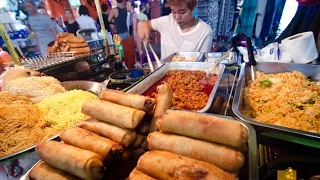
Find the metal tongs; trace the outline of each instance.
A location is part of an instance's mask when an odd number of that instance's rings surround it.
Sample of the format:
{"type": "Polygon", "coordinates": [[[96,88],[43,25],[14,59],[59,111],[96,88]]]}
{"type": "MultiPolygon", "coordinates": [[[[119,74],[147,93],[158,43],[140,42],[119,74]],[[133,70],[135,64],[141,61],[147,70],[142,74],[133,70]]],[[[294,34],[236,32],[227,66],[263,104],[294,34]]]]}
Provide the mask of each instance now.
{"type": "Polygon", "coordinates": [[[254,66],[258,65],[257,64],[256,59],[255,61],[253,50],[251,39],[250,37],[246,37],[246,41],[248,54],[248,58],[249,62],[248,61],[247,65],[250,66],[251,70],[251,75],[253,81],[255,79],[255,75],[254,66]]]}
{"type": "Polygon", "coordinates": [[[148,63],[150,68],[150,71],[153,72],[155,70],[151,61],[151,60],[147,47],[146,43],[148,44],[151,51],[152,52],[155,59],[158,67],[161,67],[162,65],[162,63],[159,59],[157,55],[153,49],[150,43],[148,43],[144,41],[143,42],[143,43],[147,56],[148,63]]]}

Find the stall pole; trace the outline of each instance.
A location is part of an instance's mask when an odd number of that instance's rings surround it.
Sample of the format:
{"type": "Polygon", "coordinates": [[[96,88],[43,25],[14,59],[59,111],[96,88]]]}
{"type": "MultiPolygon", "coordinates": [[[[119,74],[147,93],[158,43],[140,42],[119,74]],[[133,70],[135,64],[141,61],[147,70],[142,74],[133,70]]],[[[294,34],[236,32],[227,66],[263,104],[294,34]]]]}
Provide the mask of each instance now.
{"type": "Polygon", "coordinates": [[[104,40],[105,52],[107,56],[109,53],[108,47],[109,48],[107,41],[107,36],[104,22],[102,17],[102,13],[99,0],[95,0],[95,2],[94,0],[97,11],[98,16],[101,28],[101,32],[104,40]]]}
{"type": "Polygon", "coordinates": [[[11,55],[13,60],[16,65],[21,65],[21,63],[19,59],[19,57],[15,50],[15,49],[7,32],[1,20],[0,21],[0,35],[3,39],[9,51],[10,55],[11,55]]]}

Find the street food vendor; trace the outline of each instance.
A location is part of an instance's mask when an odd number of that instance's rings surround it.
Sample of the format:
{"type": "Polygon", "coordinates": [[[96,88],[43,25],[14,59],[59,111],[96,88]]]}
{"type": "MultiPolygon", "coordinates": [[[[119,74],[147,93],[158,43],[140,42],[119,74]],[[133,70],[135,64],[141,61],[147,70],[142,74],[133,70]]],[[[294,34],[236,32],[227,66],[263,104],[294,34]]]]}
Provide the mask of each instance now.
{"type": "Polygon", "coordinates": [[[147,21],[143,21],[139,22],[138,28],[138,32],[141,39],[147,42],[149,41],[150,33],[153,30],[158,31],[161,35],[161,59],[163,59],[174,53],[179,52],[209,52],[212,46],[213,32],[209,25],[201,20],[194,17],[192,12],[196,8],[197,4],[197,0],[169,0],[165,5],[171,8],[172,13],[167,16],[163,16],[159,18],[147,21]]]}

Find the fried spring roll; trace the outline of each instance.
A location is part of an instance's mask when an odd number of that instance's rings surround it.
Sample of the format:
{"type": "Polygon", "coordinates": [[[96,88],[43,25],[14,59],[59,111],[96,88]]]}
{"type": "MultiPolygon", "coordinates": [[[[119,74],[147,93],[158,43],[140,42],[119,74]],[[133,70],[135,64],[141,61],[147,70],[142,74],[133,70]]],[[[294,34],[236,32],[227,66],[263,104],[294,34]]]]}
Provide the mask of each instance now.
{"type": "Polygon", "coordinates": [[[85,43],[85,40],[81,38],[79,38],[75,36],[71,36],[64,38],[64,42],[65,41],[69,43],[85,43]]]}
{"type": "Polygon", "coordinates": [[[243,151],[247,150],[246,144],[248,141],[248,132],[239,122],[218,117],[194,112],[181,111],[177,110],[167,110],[166,113],[159,117],[156,123],[160,131],[170,133],[177,134],[207,141],[221,144],[230,146],[243,151]]]}
{"type": "Polygon", "coordinates": [[[65,143],[82,149],[89,150],[98,154],[102,156],[105,160],[108,159],[112,159],[117,158],[110,155],[119,156],[122,154],[123,150],[122,146],[117,143],[106,138],[93,133],[87,130],[77,127],[72,127],[74,128],[69,128],[61,132],[60,135],[61,140],[65,143]]]}
{"type": "Polygon", "coordinates": [[[62,38],[69,37],[70,36],[72,37],[76,36],[72,33],[68,33],[62,32],[64,33],[57,34],[56,37],[57,39],[62,38]]]}
{"type": "Polygon", "coordinates": [[[60,142],[54,141],[46,141],[48,142],[43,142],[37,145],[36,150],[37,154],[39,155],[40,159],[47,163],[49,165],[79,177],[86,180],[98,180],[102,179],[104,171],[103,164],[103,158],[99,155],[91,151],[85,150],[69,145],[60,142]]]}
{"type": "Polygon", "coordinates": [[[240,152],[231,148],[226,146],[195,139],[177,135],[162,133],[158,132],[154,132],[149,134],[147,140],[148,138],[149,150],[160,150],[167,151],[188,157],[213,164],[222,169],[229,172],[236,172],[243,166],[245,159],[244,155],[240,152]]]}
{"type": "Polygon", "coordinates": [[[136,149],[140,147],[145,138],[145,136],[138,134],[136,138],[136,139],[131,146],[132,149],[136,149]]]}
{"type": "Polygon", "coordinates": [[[140,123],[143,118],[145,114],[145,112],[143,111],[127,107],[109,102],[100,100],[88,100],[83,104],[82,109],[82,113],[83,113],[99,120],[101,120],[117,126],[130,129],[134,129],[140,123]]]}
{"type": "Polygon", "coordinates": [[[165,84],[160,85],[157,87],[156,94],[156,105],[154,113],[152,117],[149,129],[149,133],[153,132],[157,130],[156,123],[156,121],[160,115],[162,115],[166,110],[171,108],[172,104],[173,91],[172,90],[170,86],[170,85],[165,83],[165,84]]]}
{"type": "Polygon", "coordinates": [[[146,112],[151,110],[154,106],[155,105],[155,101],[154,99],[149,97],[136,94],[131,94],[115,90],[109,89],[106,90],[101,92],[100,97],[101,100],[105,100],[110,102],[125,106],[141,110],[146,112]]]}
{"type": "Polygon", "coordinates": [[[126,180],[157,180],[139,171],[135,168],[136,169],[133,169],[129,176],[126,180]]]}
{"type": "Polygon", "coordinates": [[[31,170],[29,176],[30,180],[80,180],[82,179],[75,176],[63,171],[56,168],[52,167],[45,163],[46,162],[41,161],[31,170]]]}
{"type": "Polygon", "coordinates": [[[235,175],[224,171],[215,166],[215,165],[204,162],[186,157],[169,152],[153,150],[148,152],[141,156],[139,160],[136,169],[144,173],[157,179],[176,180],[192,180],[196,179],[209,180],[235,180],[235,175]]]}
{"type": "Polygon", "coordinates": [[[80,48],[70,48],[70,51],[75,51],[77,53],[82,54],[86,53],[90,53],[90,48],[88,47],[84,47],[80,48]]]}
{"type": "Polygon", "coordinates": [[[101,121],[91,118],[90,118],[78,124],[78,127],[82,128],[97,134],[101,136],[103,136],[113,141],[118,143],[124,147],[127,147],[132,144],[135,140],[137,135],[136,132],[128,129],[121,128],[117,126],[101,121]]]}
{"type": "Polygon", "coordinates": [[[69,43],[70,48],[77,48],[86,47],[89,45],[85,42],[83,43],[69,43]]]}

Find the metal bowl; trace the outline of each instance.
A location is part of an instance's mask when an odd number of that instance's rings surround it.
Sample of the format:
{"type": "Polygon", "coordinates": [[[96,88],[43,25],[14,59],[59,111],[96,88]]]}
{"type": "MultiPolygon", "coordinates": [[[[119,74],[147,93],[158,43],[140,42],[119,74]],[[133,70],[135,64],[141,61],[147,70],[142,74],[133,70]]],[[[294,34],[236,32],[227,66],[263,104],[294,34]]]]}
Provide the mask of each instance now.
{"type": "Polygon", "coordinates": [[[61,85],[67,90],[71,90],[78,89],[86,91],[88,91],[97,95],[98,97],[101,92],[102,91],[108,89],[102,84],[97,82],[89,81],[64,81],[66,82],[61,82],[61,85]]]}

